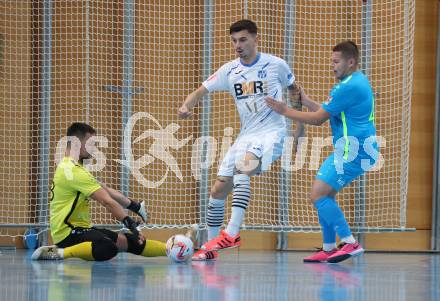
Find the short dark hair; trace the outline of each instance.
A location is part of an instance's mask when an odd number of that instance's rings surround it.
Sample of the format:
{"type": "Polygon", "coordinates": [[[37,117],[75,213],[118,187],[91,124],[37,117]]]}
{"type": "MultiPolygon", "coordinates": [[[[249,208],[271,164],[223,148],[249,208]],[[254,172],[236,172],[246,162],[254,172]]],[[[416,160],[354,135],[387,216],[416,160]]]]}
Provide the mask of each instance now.
{"type": "Polygon", "coordinates": [[[342,56],[346,59],[351,59],[351,58],[355,60],[356,64],[359,62],[359,51],[358,46],[352,41],[348,40],[337,44],[337,45],[333,47],[333,52],[341,52],[342,56]]]}
{"type": "Polygon", "coordinates": [[[253,34],[257,34],[258,29],[257,28],[257,24],[252,21],[247,19],[243,19],[233,23],[230,27],[230,34],[242,31],[242,30],[246,30],[250,33],[253,34]]]}
{"type": "Polygon", "coordinates": [[[72,123],[67,130],[67,136],[75,136],[80,139],[84,138],[85,137],[87,133],[92,134],[96,134],[96,130],[92,127],[89,125],[85,123],[75,122],[76,123],[72,123]]]}

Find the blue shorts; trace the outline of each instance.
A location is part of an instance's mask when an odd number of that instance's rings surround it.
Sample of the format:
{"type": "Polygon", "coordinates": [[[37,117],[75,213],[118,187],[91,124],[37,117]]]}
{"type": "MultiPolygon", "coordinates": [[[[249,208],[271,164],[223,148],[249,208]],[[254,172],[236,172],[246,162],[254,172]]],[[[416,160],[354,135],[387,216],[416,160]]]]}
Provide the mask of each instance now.
{"type": "Polygon", "coordinates": [[[350,162],[342,159],[339,161],[335,159],[334,153],[332,153],[322,164],[320,168],[317,173],[316,178],[322,181],[331,186],[334,190],[339,191],[344,187],[348,185],[355,179],[360,176],[367,171],[361,167],[360,161],[350,162]]]}

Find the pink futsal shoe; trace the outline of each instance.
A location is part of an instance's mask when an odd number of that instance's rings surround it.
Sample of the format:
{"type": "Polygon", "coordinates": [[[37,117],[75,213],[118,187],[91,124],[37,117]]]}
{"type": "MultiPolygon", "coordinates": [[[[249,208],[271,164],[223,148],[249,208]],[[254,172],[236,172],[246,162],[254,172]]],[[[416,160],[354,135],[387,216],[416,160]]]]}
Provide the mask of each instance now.
{"type": "Polygon", "coordinates": [[[361,254],[365,251],[364,250],[360,244],[360,243],[356,242],[352,244],[346,243],[342,243],[339,248],[339,250],[329,257],[327,260],[328,263],[337,263],[347,259],[353,256],[356,256],[361,254]]]}
{"type": "Polygon", "coordinates": [[[304,263],[320,263],[327,262],[327,259],[338,251],[336,248],[330,251],[325,251],[321,248],[317,250],[317,252],[312,255],[305,258],[303,260],[304,263]]]}
{"type": "Polygon", "coordinates": [[[212,239],[200,247],[204,250],[207,251],[216,251],[224,249],[239,247],[240,245],[240,234],[238,234],[234,237],[229,236],[223,229],[220,233],[220,235],[212,239]]]}
{"type": "Polygon", "coordinates": [[[195,253],[192,257],[192,261],[215,261],[218,257],[218,252],[216,251],[206,251],[201,249],[195,253]]]}

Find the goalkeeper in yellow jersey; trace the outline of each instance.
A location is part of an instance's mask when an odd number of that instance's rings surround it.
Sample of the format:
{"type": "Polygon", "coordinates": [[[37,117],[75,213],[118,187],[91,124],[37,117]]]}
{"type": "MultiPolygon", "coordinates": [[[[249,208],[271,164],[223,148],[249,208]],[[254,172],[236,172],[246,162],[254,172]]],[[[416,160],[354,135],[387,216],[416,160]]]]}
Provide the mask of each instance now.
{"type": "Polygon", "coordinates": [[[101,261],[108,260],[116,256],[118,252],[127,252],[148,257],[166,255],[165,243],[147,239],[137,230],[137,222],[126,213],[124,207],[138,214],[145,222],[147,218],[144,202],[136,202],[129,199],[119,192],[106,186],[102,183],[98,182],[83,165],[83,160],[91,158],[91,154],[86,150],[86,144],[89,139],[96,134],[95,129],[84,123],[74,123],[67,129],[67,135],[74,140],[68,142],[65,157],[57,166],[51,188],[50,211],[50,230],[55,246],[43,246],[34,251],[32,260],[52,260],[72,258],[101,261]],[[131,232],[122,234],[106,229],[100,229],[92,227],[90,217],[90,202],[93,198],[105,207],[114,217],[125,225],[131,232]],[[74,143],[75,140],[80,142],[79,155],[74,143]]]}

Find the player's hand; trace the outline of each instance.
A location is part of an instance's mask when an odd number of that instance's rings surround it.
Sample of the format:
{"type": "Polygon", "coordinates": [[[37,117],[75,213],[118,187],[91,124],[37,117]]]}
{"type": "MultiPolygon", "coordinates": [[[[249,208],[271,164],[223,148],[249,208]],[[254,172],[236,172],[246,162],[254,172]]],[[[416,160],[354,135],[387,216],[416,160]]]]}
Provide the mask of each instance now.
{"type": "Polygon", "coordinates": [[[135,201],[131,199],[130,200],[130,205],[126,208],[133,212],[137,214],[143,221],[145,223],[147,222],[148,216],[145,205],[145,201],[135,201]]]}
{"type": "Polygon", "coordinates": [[[298,140],[299,139],[295,138],[294,137],[292,145],[292,149],[293,153],[295,153],[296,155],[298,148],[298,140]]]}
{"type": "Polygon", "coordinates": [[[140,216],[144,223],[146,223],[147,222],[148,216],[145,205],[145,201],[141,201],[140,204],[140,208],[138,212],[135,213],[138,214],[140,216]]]}
{"type": "Polygon", "coordinates": [[[141,233],[140,235],[138,228],[137,230],[138,223],[133,219],[129,216],[125,216],[123,220],[122,221],[125,227],[131,231],[133,235],[135,235],[138,239],[139,244],[142,244],[145,239],[141,233]]]}
{"type": "Polygon", "coordinates": [[[302,109],[302,99],[304,99],[302,96],[303,90],[301,86],[299,84],[295,83],[292,91],[291,92],[291,104],[293,109],[301,111],[302,109]]]}
{"type": "Polygon", "coordinates": [[[284,115],[286,112],[288,108],[286,103],[282,100],[280,101],[276,101],[273,97],[269,96],[267,96],[266,95],[265,100],[268,106],[274,110],[276,112],[282,115],[284,115]]]}
{"type": "Polygon", "coordinates": [[[182,119],[186,119],[192,116],[193,114],[189,109],[186,104],[185,104],[181,106],[178,111],[178,117],[182,119]]]}
{"type": "Polygon", "coordinates": [[[305,90],[301,88],[300,91],[301,99],[305,99],[309,98],[308,95],[303,91],[305,90]]]}

